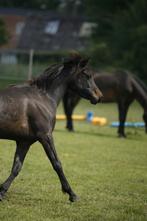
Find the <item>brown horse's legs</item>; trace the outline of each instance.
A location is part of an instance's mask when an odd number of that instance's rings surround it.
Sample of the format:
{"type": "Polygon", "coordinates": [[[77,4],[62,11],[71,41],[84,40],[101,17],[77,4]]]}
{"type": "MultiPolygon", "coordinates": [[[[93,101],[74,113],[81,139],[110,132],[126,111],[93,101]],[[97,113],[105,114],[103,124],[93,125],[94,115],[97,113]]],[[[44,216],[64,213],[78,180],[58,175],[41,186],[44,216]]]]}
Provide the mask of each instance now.
{"type": "Polygon", "coordinates": [[[73,109],[71,106],[71,99],[66,96],[66,93],[63,99],[63,102],[64,110],[66,117],[66,127],[69,131],[73,131],[74,130],[73,127],[72,115],[73,109]]]}
{"type": "Polygon", "coordinates": [[[66,122],[66,128],[70,131],[74,131],[74,129],[72,117],[73,112],[75,107],[78,103],[80,99],[80,97],[75,94],[74,94],[71,92],[66,92],[66,93],[63,98],[63,105],[65,114],[67,119],[66,122]]]}
{"type": "Polygon", "coordinates": [[[58,176],[60,180],[63,192],[68,193],[69,195],[69,200],[73,202],[77,200],[77,196],[76,195],[71,188],[64,174],[61,163],[58,158],[54,145],[53,139],[51,135],[49,137],[49,135],[45,137],[43,136],[39,139],[41,144],[42,144],[47,155],[52,165],[58,176]]]}
{"type": "Polygon", "coordinates": [[[10,176],[8,177],[4,183],[0,185],[0,200],[2,200],[5,194],[9,188],[11,184],[20,171],[22,167],[23,163],[23,162],[28,151],[30,146],[31,145],[27,143],[17,142],[16,152],[15,153],[14,160],[10,176]]]}
{"type": "Polygon", "coordinates": [[[145,108],[143,115],[143,119],[145,124],[145,133],[147,133],[147,112],[145,108]]]}
{"type": "Polygon", "coordinates": [[[124,102],[118,103],[119,118],[119,122],[118,135],[120,137],[126,137],[125,130],[124,132],[125,128],[125,123],[128,110],[129,106],[131,102],[131,101],[129,102],[124,102]]]}

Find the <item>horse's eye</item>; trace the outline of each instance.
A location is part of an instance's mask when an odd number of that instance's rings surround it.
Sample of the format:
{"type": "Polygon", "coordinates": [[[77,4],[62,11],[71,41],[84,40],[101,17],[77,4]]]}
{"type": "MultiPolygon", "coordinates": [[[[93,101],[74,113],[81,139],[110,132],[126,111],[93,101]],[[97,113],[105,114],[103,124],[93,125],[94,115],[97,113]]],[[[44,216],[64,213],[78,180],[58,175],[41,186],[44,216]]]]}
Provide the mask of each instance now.
{"type": "Polygon", "coordinates": [[[90,79],[90,77],[87,73],[86,75],[85,73],[86,79],[90,79]]]}
{"type": "Polygon", "coordinates": [[[88,80],[90,79],[90,75],[84,72],[82,72],[81,76],[88,80]]]}

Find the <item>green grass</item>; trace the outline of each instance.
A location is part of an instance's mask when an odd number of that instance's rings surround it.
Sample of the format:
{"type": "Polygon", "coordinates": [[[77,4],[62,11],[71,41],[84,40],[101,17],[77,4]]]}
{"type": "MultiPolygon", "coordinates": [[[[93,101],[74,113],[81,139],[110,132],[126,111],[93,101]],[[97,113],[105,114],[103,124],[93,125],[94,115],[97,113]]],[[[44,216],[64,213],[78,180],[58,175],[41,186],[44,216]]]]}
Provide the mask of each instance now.
{"type": "MultiPolygon", "coordinates": [[[[39,143],[34,144],[29,152],[25,161],[24,166],[20,174],[16,179],[9,190],[4,201],[0,203],[0,221],[6,221],[20,220],[23,221],[102,221],[147,221],[147,136],[142,128],[127,128],[126,131],[128,135],[128,139],[117,139],[116,128],[110,128],[109,125],[102,127],[97,126],[84,122],[75,122],[75,133],[70,133],[65,130],[65,121],[58,121],[54,133],[55,143],[57,151],[62,163],[66,176],[74,190],[80,198],[79,202],[71,203],[68,200],[68,196],[62,194],[59,181],[48,160],[44,153],[43,149],[39,143]]],[[[15,142],[1,140],[0,145],[0,182],[3,182],[9,174],[15,149],[15,142]]],[[[76,108],[75,113],[85,113],[89,110],[93,110],[95,115],[107,117],[109,123],[113,120],[117,121],[117,110],[116,106],[112,104],[108,104],[92,106],[86,101],[82,101],[76,108]]],[[[136,102],[130,110],[128,117],[128,121],[141,121],[142,110],[136,102]]],[[[62,106],[60,106],[57,113],[63,113],[62,106]]]]}

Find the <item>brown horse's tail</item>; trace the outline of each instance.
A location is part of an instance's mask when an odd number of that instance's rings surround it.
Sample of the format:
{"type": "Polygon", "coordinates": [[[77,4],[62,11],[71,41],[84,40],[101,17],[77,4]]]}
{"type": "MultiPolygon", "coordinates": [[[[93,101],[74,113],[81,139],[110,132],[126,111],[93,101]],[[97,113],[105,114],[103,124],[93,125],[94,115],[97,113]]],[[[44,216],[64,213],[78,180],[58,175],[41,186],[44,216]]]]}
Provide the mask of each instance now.
{"type": "Polygon", "coordinates": [[[145,84],[137,77],[136,76],[132,76],[132,85],[136,100],[139,102],[144,109],[146,108],[147,110],[147,88],[145,84]]]}
{"type": "Polygon", "coordinates": [[[147,88],[145,84],[137,77],[135,75],[133,85],[135,93],[137,94],[137,97],[136,98],[138,101],[142,106],[144,110],[143,117],[143,119],[145,123],[145,131],[147,134],[147,88]]]}
{"type": "Polygon", "coordinates": [[[147,87],[143,81],[139,79],[135,74],[134,77],[136,81],[137,81],[139,85],[143,88],[146,93],[147,93],[147,87]]]}

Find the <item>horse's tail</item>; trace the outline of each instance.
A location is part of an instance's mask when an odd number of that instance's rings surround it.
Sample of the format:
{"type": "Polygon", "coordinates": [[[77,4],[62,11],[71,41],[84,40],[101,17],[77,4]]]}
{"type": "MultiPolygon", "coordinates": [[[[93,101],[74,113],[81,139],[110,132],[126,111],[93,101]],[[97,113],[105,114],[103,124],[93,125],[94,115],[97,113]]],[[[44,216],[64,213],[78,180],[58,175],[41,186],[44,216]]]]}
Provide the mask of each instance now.
{"type": "Polygon", "coordinates": [[[146,93],[147,93],[147,87],[143,81],[139,79],[135,74],[134,77],[136,81],[137,81],[139,85],[143,88],[146,93]]]}
{"type": "Polygon", "coordinates": [[[146,85],[137,77],[135,76],[133,77],[132,75],[132,84],[134,92],[134,93],[136,96],[136,100],[140,103],[144,110],[143,117],[143,119],[145,123],[145,130],[147,134],[147,89],[146,85]]]}
{"type": "Polygon", "coordinates": [[[132,78],[131,80],[134,93],[136,96],[136,100],[141,104],[144,109],[147,108],[147,86],[137,77],[133,75],[132,74],[132,78]]]}

